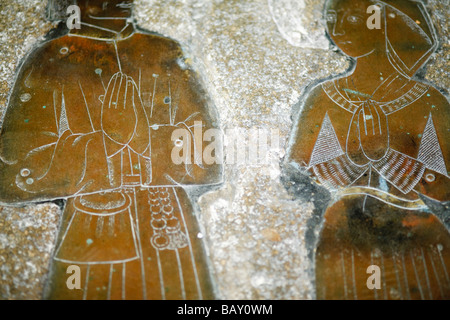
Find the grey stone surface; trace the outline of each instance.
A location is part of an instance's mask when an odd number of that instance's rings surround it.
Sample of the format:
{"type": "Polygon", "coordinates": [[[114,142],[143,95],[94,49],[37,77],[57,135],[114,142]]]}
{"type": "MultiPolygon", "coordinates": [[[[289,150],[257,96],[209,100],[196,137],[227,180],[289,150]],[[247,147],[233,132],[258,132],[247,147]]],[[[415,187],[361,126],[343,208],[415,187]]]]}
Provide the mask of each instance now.
{"type": "MultiPolygon", "coordinates": [[[[308,182],[300,180],[290,185],[284,179],[280,165],[284,156],[292,124],[292,115],[304,89],[313,82],[344,72],[351,66],[351,62],[325,42],[321,16],[322,0],[287,1],[263,0],[240,1],[236,0],[135,0],[135,16],[139,26],[179,41],[194,68],[199,74],[218,110],[223,131],[240,128],[247,138],[249,130],[257,128],[267,132],[275,128],[279,133],[279,146],[271,149],[271,162],[263,165],[252,163],[227,163],[225,167],[224,184],[215,190],[211,190],[199,198],[197,208],[218,289],[222,299],[314,299],[311,254],[311,221],[318,224],[317,208],[326,197],[320,189],[308,189],[312,198],[296,196],[308,182]],[[288,4],[300,10],[302,19],[299,23],[283,6],[288,4]],[[308,38],[301,30],[307,30],[308,38]]],[[[50,204],[19,208],[0,208],[0,299],[38,299],[52,251],[60,212],[57,206],[50,204]]],[[[4,111],[14,78],[14,71],[25,54],[52,26],[44,20],[44,2],[39,0],[0,0],[0,110],[4,111]]],[[[440,48],[422,73],[423,77],[441,88],[449,88],[449,1],[430,0],[428,5],[441,38],[440,48]]],[[[241,139],[241,147],[248,147],[249,139],[241,139]]]]}
{"type": "Polygon", "coordinates": [[[44,287],[44,283],[48,270],[48,266],[53,249],[59,220],[60,208],[54,204],[40,204],[21,208],[16,208],[6,207],[0,208],[0,297],[3,299],[40,299],[44,287]]]}

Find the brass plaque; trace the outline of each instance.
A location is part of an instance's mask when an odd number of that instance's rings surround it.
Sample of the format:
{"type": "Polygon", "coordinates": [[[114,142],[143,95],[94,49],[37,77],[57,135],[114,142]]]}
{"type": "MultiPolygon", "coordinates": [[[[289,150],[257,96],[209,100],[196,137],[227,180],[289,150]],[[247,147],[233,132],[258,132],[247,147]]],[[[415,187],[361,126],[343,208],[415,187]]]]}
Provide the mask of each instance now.
{"type": "Polygon", "coordinates": [[[66,202],[45,295],[48,299],[214,299],[214,290],[196,217],[184,187],[217,184],[221,182],[221,164],[202,162],[201,156],[206,144],[192,135],[195,130],[218,129],[217,116],[200,83],[198,76],[191,69],[179,45],[173,40],[137,29],[133,22],[131,1],[80,0],[81,21],[80,28],[72,27],[66,34],[44,42],[28,54],[19,71],[9,102],[0,135],[0,201],[6,204],[21,204],[62,199],[66,202]],[[72,266],[78,267],[80,289],[69,288],[67,283],[72,266]],[[172,156],[173,148],[181,146],[186,153],[183,163],[174,163],[172,156]],[[188,139],[173,138],[176,130],[186,131],[188,139]]]}
{"type": "Polygon", "coordinates": [[[312,250],[315,263],[316,295],[319,299],[450,299],[450,235],[443,222],[448,219],[449,211],[443,204],[450,199],[448,168],[450,159],[449,102],[440,91],[416,77],[417,71],[425,64],[437,47],[437,37],[425,7],[419,2],[404,0],[381,1],[353,0],[328,0],[326,4],[325,13],[328,35],[337,47],[354,61],[354,67],[348,74],[330,79],[315,86],[305,95],[293,134],[287,163],[295,164],[300,171],[331,192],[331,199],[324,211],[320,234],[312,250]]]}

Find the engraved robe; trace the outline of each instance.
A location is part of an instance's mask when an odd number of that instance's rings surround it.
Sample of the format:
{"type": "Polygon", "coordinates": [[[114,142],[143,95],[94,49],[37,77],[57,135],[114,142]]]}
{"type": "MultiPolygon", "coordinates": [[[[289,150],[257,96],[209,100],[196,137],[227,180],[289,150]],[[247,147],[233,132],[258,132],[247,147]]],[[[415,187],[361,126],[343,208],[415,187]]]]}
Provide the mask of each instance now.
{"type": "MultiPolygon", "coordinates": [[[[192,133],[195,124],[200,123],[202,132],[218,126],[217,116],[177,43],[157,35],[138,32],[130,25],[116,36],[100,34],[94,37],[70,34],[43,43],[29,54],[20,68],[11,96],[0,135],[0,200],[5,204],[68,198],[46,295],[50,298],[99,299],[189,299],[210,298],[214,294],[201,241],[197,236],[200,231],[189,200],[182,186],[207,185],[221,183],[221,165],[200,163],[193,158],[204,150],[193,137],[190,141],[191,157],[187,164],[175,164],[170,157],[175,144],[170,134],[176,129],[185,129],[192,133]],[[118,73],[126,75],[134,81],[138,94],[134,99],[139,99],[145,112],[145,122],[150,127],[148,143],[138,154],[129,146],[115,145],[103,130],[102,107],[110,80],[118,73]],[[82,265],[84,292],[68,291],[65,287],[65,268],[69,264],[82,265]]],[[[117,123],[121,121],[122,112],[133,112],[133,108],[125,110],[117,110],[117,123]]]]}

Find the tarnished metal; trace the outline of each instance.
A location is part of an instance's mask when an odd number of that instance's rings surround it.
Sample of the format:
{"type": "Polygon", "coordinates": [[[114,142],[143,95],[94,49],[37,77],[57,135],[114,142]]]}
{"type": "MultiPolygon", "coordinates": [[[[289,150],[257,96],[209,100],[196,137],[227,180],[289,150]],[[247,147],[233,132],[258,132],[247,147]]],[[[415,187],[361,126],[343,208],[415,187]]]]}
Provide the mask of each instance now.
{"type": "Polygon", "coordinates": [[[328,0],[326,4],[325,15],[329,36],[344,54],[354,59],[355,67],[349,74],[324,81],[310,90],[305,98],[293,135],[288,161],[296,163],[305,174],[310,174],[316,182],[330,190],[335,197],[324,213],[324,220],[315,253],[316,296],[320,299],[439,299],[450,298],[449,270],[450,266],[450,235],[440,219],[448,214],[441,203],[450,200],[448,171],[450,157],[449,134],[449,102],[432,84],[422,82],[414,76],[430,57],[437,45],[436,34],[424,6],[418,2],[405,0],[381,1],[328,0]],[[376,290],[371,287],[373,271],[369,266],[378,266],[380,287],[376,290]]]}
{"type": "Polygon", "coordinates": [[[53,299],[198,299],[215,297],[197,221],[183,186],[210,185],[220,183],[222,167],[218,164],[207,164],[196,158],[204,149],[193,136],[187,141],[173,141],[172,134],[176,129],[183,129],[191,134],[197,125],[204,131],[218,126],[215,112],[200,84],[198,77],[191,69],[178,44],[173,40],[136,29],[132,16],[132,1],[91,1],[77,1],[81,11],[81,29],[71,29],[67,34],[42,43],[28,55],[19,71],[5,116],[0,137],[0,196],[3,204],[16,204],[63,199],[67,200],[45,297],[53,299]],[[170,157],[175,144],[187,142],[191,154],[183,164],[175,164],[170,157]],[[71,264],[81,268],[81,289],[67,288],[68,268],[71,264]]]}

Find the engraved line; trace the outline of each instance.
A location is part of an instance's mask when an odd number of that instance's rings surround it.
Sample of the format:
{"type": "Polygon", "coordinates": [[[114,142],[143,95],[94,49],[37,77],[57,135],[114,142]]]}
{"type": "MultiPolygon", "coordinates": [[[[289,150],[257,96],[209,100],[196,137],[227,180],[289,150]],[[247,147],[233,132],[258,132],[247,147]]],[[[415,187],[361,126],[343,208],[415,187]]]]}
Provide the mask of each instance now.
{"type": "MultiPolygon", "coordinates": [[[[386,114],[388,114],[388,115],[402,109],[418,100],[428,89],[427,87],[421,84],[416,84],[409,92],[417,90],[417,94],[416,97],[407,99],[405,97],[406,94],[399,98],[385,105],[387,107],[388,107],[393,110],[386,114]]],[[[401,89],[409,83],[408,81],[403,87],[399,89],[401,89]]],[[[398,89],[396,92],[399,91],[398,89]]]]}
{"type": "Polygon", "coordinates": [[[196,284],[199,297],[198,299],[202,301],[203,297],[202,291],[200,285],[197,268],[195,262],[195,258],[194,260],[192,245],[191,243],[189,231],[188,231],[182,208],[176,191],[174,187],[171,187],[172,191],[175,196],[180,212],[180,213],[184,226],[190,253],[192,263],[193,267],[196,284]]]}
{"type": "Polygon", "coordinates": [[[123,262],[122,266],[122,300],[125,300],[126,296],[126,264],[127,263],[123,262]]]}
{"type": "Polygon", "coordinates": [[[179,254],[178,247],[175,251],[178,267],[180,283],[180,285],[182,297],[183,300],[186,300],[186,293],[185,289],[183,272],[179,254]]]}
{"type": "Polygon", "coordinates": [[[444,270],[444,273],[449,284],[450,284],[450,281],[446,266],[441,253],[439,249],[439,247],[437,247],[438,252],[440,259],[441,262],[444,270]]]}
{"type": "MultiPolygon", "coordinates": [[[[403,206],[389,201],[389,199],[384,199],[376,195],[363,192],[347,192],[343,193],[340,193],[346,196],[351,195],[360,195],[369,196],[392,206],[402,209],[415,210],[421,210],[425,208],[427,207],[421,202],[421,200],[410,201],[402,200],[405,202],[410,202],[411,206],[403,206]]],[[[391,197],[394,198],[395,200],[395,197],[391,197]]]]}
{"type": "MultiPolygon", "coordinates": [[[[57,142],[53,142],[46,145],[43,145],[39,147],[35,148],[30,151],[29,151],[25,157],[26,160],[27,158],[35,153],[46,149],[57,144],[57,142]]],[[[2,161],[4,162],[11,165],[16,163],[17,161],[16,162],[2,161]]]]}
{"type": "MultiPolygon", "coordinates": [[[[367,132],[367,126],[366,121],[365,108],[363,107],[360,112],[360,114],[362,110],[364,122],[364,129],[366,137],[368,135],[367,132]]],[[[361,142],[361,139],[360,140],[361,142]]]]}
{"type": "MultiPolygon", "coordinates": [[[[53,151],[50,161],[50,162],[44,173],[40,176],[35,179],[38,181],[42,179],[47,175],[51,168],[53,164],[53,161],[55,157],[57,150],[57,148],[56,147],[53,151]]],[[[67,136],[64,141],[63,144],[67,143],[66,142],[70,137],[71,136],[67,136]]],[[[59,144],[61,140],[61,136],[59,136],[58,141],[55,143],[59,144]]]]}
{"type": "Polygon", "coordinates": [[[111,39],[105,38],[101,38],[93,36],[89,36],[78,34],[68,33],[67,36],[70,37],[79,37],[87,39],[91,39],[93,40],[106,42],[110,43],[111,41],[111,39]]]}
{"type": "Polygon", "coordinates": [[[30,77],[34,69],[34,64],[33,66],[32,64],[31,69],[24,81],[24,85],[28,88],[31,88],[28,82],[29,81],[29,77],[30,77]]]}
{"type": "Polygon", "coordinates": [[[406,290],[407,300],[411,300],[411,298],[409,290],[409,286],[408,282],[406,269],[405,262],[404,252],[402,252],[402,265],[404,277],[405,285],[406,290]]]}
{"type": "Polygon", "coordinates": [[[103,217],[101,216],[97,216],[97,224],[95,232],[95,236],[98,238],[100,238],[102,234],[103,230],[103,222],[104,224],[103,217]]]}
{"type": "Polygon", "coordinates": [[[134,257],[126,259],[109,261],[88,261],[90,262],[82,261],[77,261],[65,259],[57,258],[58,257],[52,258],[55,260],[66,263],[85,265],[90,265],[88,264],[95,265],[101,265],[122,263],[131,261],[135,260],[139,258],[137,255],[136,257],[134,257]]]}
{"type": "Polygon", "coordinates": [[[87,167],[88,157],[87,153],[89,144],[93,139],[92,137],[86,144],[85,149],[85,154],[83,168],[82,174],[76,185],[80,184],[84,179],[86,173],[87,167]]]}
{"type": "Polygon", "coordinates": [[[383,285],[384,299],[387,300],[388,300],[387,289],[387,285],[385,276],[385,272],[384,259],[382,251],[381,253],[380,251],[381,263],[382,279],[383,285]]]}
{"type": "Polygon", "coordinates": [[[90,266],[88,263],[86,273],[86,277],[85,284],[83,292],[83,300],[86,300],[87,298],[88,286],[89,278],[90,266]]]}
{"type": "MultiPolygon", "coordinates": [[[[76,208],[75,210],[66,229],[63,235],[60,243],[58,247],[55,252],[54,257],[58,257],[56,256],[58,255],[60,248],[61,250],[62,245],[64,242],[67,234],[77,213],[77,212],[76,208]]],[[[53,258],[55,259],[57,258],[53,258]]]]}
{"type": "Polygon", "coordinates": [[[390,180],[392,181],[392,177],[393,179],[395,176],[396,171],[401,167],[406,159],[405,158],[405,157],[400,156],[400,159],[398,159],[398,162],[393,165],[391,169],[386,173],[386,177],[390,180]]]}
{"type": "Polygon", "coordinates": [[[328,182],[329,182],[336,190],[339,186],[333,178],[331,172],[331,176],[330,174],[327,167],[323,162],[322,164],[321,162],[320,167],[322,170],[327,181],[328,182]]]}
{"type": "Polygon", "coordinates": [[[166,300],[165,293],[165,289],[163,275],[162,269],[159,252],[159,249],[154,250],[156,251],[157,259],[158,271],[160,282],[161,298],[162,300],[166,300]]]}
{"type": "MultiPolygon", "coordinates": [[[[112,89],[112,93],[110,94],[109,101],[107,103],[109,109],[111,106],[112,101],[113,97],[113,94],[111,94],[114,92],[115,88],[117,82],[118,74],[115,74],[110,80],[108,84],[108,88],[110,88],[113,80],[114,82],[112,89]]],[[[106,101],[106,97],[105,95],[104,102],[105,103],[106,101]]],[[[102,119],[103,117],[103,107],[102,109],[102,119]]]]}
{"type": "Polygon", "coordinates": [[[424,257],[423,249],[424,248],[420,247],[422,260],[423,261],[425,276],[426,281],[428,288],[430,299],[431,300],[433,300],[432,291],[429,278],[428,271],[426,264],[425,255],[424,257]]]}
{"type": "Polygon", "coordinates": [[[152,117],[154,105],[154,100],[155,96],[156,88],[157,77],[154,77],[154,84],[152,97],[151,106],[151,112],[150,117],[152,117]]]}
{"type": "Polygon", "coordinates": [[[426,299],[424,297],[424,296],[421,283],[419,277],[413,255],[412,250],[410,250],[410,255],[414,272],[416,277],[417,282],[420,295],[422,300],[426,299]]]}
{"type": "Polygon", "coordinates": [[[442,299],[443,297],[444,299],[444,294],[441,283],[439,277],[439,275],[436,269],[436,267],[433,260],[432,254],[430,250],[431,249],[428,249],[428,253],[431,263],[434,274],[441,294],[442,299]]]}
{"type": "Polygon", "coordinates": [[[392,181],[395,185],[399,185],[398,184],[400,180],[404,175],[406,172],[406,167],[404,167],[408,165],[408,163],[405,164],[405,165],[401,167],[399,173],[398,171],[395,177],[392,181]]]}
{"type": "Polygon", "coordinates": [[[144,263],[143,260],[142,245],[139,232],[139,221],[137,208],[136,189],[134,188],[133,187],[134,204],[136,224],[136,235],[138,242],[138,247],[140,258],[141,270],[143,290],[143,299],[146,300],[147,298],[147,292],[146,287],[144,263]]]}
{"type": "Polygon", "coordinates": [[[139,68],[139,77],[138,75],[139,79],[138,84],[139,96],[141,96],[141,68],[139,68]]]}
{"type": "Polygon", "coordinates": [[[387,38],[387,35],[385,36],[386,40],[386,44],[387,52],[388,52],[387,56],[390,63],[397,71],[399,73],[404,77],[408,79],[410,79],[410,77],[400,68],[402,67],[398,65],[397,61],[394,61],[394,58],[392,54],[389,54],[390,53],[394,53],[395,55],[395,51],[392,49],[392,45],[390,42],[387,38]]]}
{"type": "MultiPolygon", "coordinates": [[[[390,87],[389,86],[392,82],[388,83],[390,84],[385,85],[389,79],[394,75],[392,74],[389,75],[389,76],[384,79],[372,93],[370,98],[372,99],[379,89],[383,86],[386,86],[384,87],[386,88],[390,87]]],[[[377,100],[380,101],[381,101],[381,99],[377,100]]],[[[383,90],[383,91],[386,90],[386,89],[383,90]]]]}
{"type": "MultiPolygon", "coordinates": [[[[125,17],[99,17],[88,14],[90,15],[88,15],[91,19],[96,20],[126,20],[129,18],[125,17]]],[[[129,24],[125,24],[127,25],[120,31],[119,32],[109,29],[105,28],[101,28],[103,30],[118,34],[118,35],[129,26],[129,24]]],[[[94,27],[94,28],[98,28],[100,29],[100,27],[96,26],[97,25],[92,25],[85,23],[82,22],[82,24],[83,24],[94,27]]]]}
{"type": "MultiPolygon", "coordinates": [[[[386,87],[387,88],[389,88],[394,81],[399,78],[399,75],[396,75],[386,87]]],[[[392,88],[386,92],[386,94],[381,97],[380,100],[381,101],[390,93],[392,92],[390,91],[394,90],[392,88]]]]}
{"type": "MultiPolygon", "coordinates": [[[[370,164],[369,168],[368,179],[368,185],[370,188],[372,173],[372,167],[370,164]]],[[[367,194],[364,198],[363,205],[363,212],[365,211],[365,207],[367,199],[367,194]]]]}
{"type": "Polygon", "coordinates": [[[381,120],[380,114],[379,113],[377,109],[378,108],[374,108],[378,118],[379,134],[382,135],[381,120]]]}
{"type": "Polygon", "coordinates": [[[85,216],[84,223],[84,228],[87,229],[90,227],[91,219],[92,219],[92,215],[88,214],[87,215],[83,215],[85,216]]]}
{"type": "Polygon", "coordinates": [[[335,101],[335,99],[331,97],[329,91],[328,93],[328,88],[325,88],[327,87],[323,85],[322,88],[323,86],[324,91],[330,99],[332,101],[337,105],[343,109],[353,114],[355,110],[351,111],[348,109],[344,107],[335,101]]]}
{"type": "Polygon", "coordinates": [[[103,80],[101,73],[98,74],[98,75],[101,81],[102,86],[105,92],[105,95],[107,90],[107,89],[103,80]]]}
{"type": "Polygon", "coordinates": [[[56,126],[56,131],[59,136],[59,126],[57,114],[56,105],[56,94],[57,96],[56,88],[53,92],[53,106],[55,118],[56,126]]]}
{"type": "Polygon", "coordinates": [[[344,186],[345,184],[340,177],[338,173],[333,165],[334,164],[329,164],[331,165],[326,164],[328,167],[329,165],[329,169],[332,176],[341,186],[344,186]]]}
{"type": "Polygon", "coordinates": [[[116,41],[112,42],[114,43],[114,47],[115,47],[116,54],[118,65],[120,72],[122,72],[121,64],[118,51],[117,45],[116,41]]]}
{"type": "MultiPolygon", "coordinates": [[[[416,161],[413,166],[410,172],[405,178],[403,182],[399,187],[402,189],[404,189],[411,180],[411,178],[415,178],[417,175],[417,169],[419,168],[420,164],[420,163],[416,161]]],[[[410,166],[411,166],[410,162],[409,165],[410,166]]]]}
{"type": "MultiPolygon", "coordinates": [[[[374,293],[375,300],[378,300],[378,296],[377,289],[375,289],[371,291],[375,292],[374,293]]],[[[373,251],[371,251],[370,255],[371,265],[374,265],[373,258],[373,251]]]]}
{"type": "MultiPolygon", "coordinates": [[[[111,29],[106,28],[91,24],[84,22],[80,22],[80,24],[91,27],[97,29],[113,33],[117,35],[120,33],[111,29]]],[[[94,19],[98,19],[100,18],[89,15],[90,18],[94,19]]],[[[102,18],[105,19],[109,19],[107,18],[102,18]]],[[[100,19],[102,19],[101,17],[100,19]]]]}
{"type": "Polygon", "coordinates": [[[113,270],[113,266],[115,265],[111,264],[110,267],[109,276],[108,289],[107,296],[107,300],[111,300],[111,292],[112,282],[113,270]]]}
{"type": "Polygon", "coordinates": [[[114,235],[115,218],[115,215],[112,215],[108,217],[108,235],[111,237],[115,236],[114,235]]]}
{"type": "Polygon", "coordinates": [[[404,300],[403,295],[400,279],[399,274],[396,263],[394,252],[392,254],[393,265],[396,278],[398,287],[398,290],[401,300],[404,300]]]}
{"type": "Polygon", "coordinates": [[[345,300],[348,300],[348,291],[346,277],[345,269],[345,265],[343,251],[341,253],[341,263],[343,275],[344,288],[344,292],[345,300]]]}
{"type": "MultiPolygon", "coordinates": [[[[341,162],[340,164],[339,159],[335,165],[338,172],[342,177],[347,184],[352,182],[350,178],[342,167],[341,162]]],[[[344,186],[344,183],[343,184],[344,186]]]]}
{"type": "Polygon", "coordinates": [[[131,175],[134,175],[133,164],[131,156],[130,148],[128,147],[127,146],[128,156],[130,164],[131,175]]]}
{"type": "MultiPolygon", "coordinates": [[[[116,96],[115,104],[113,101],[114,108],[117,109],[118,107],[119,101],[119,97],[121,92],[123,79],[124,77],[123,75],[119,75],[120,80],[119,84],[117,88],[118,88],[116,96]]],[[[128,87],[127,82],[128,81],[126,77],[125,78],[125,86],[124,103],[124,109],[126,109],[126,100],[128,87]]]]}
{"type": "Polygon", "coordinates": [[[355,275],[355,269],[354,256],[354,252],[353,247],[351,253],[352,269],[352,279],[353,283],[354,299],[357,300],[358,300],[357,295],[356,278],[355,275]]]}
{"type": "MultiPolygon", "coordinates": [[[[370,115],[371,119],[370,119],[372,123],[372,135],[375,135],[375,124],[374,120],[375,122],[373,111],[372,113],[372,108],[368,108],[370,112],[370,115]]],[[[381,128],[380,124],[380,122],[378,122],[378,123],[380,127],[381,128]]],[[[380,128],[380,132],[381,130],[380,128]]]]}
{"type": "Polygon", "coordinates": [[[88,105],[84,92],[81,85],[80,81],[78,81],[79,86],[84,100],[89,119],[92,130],[93,133],[95,131],[92,120],[88,105]]]}

